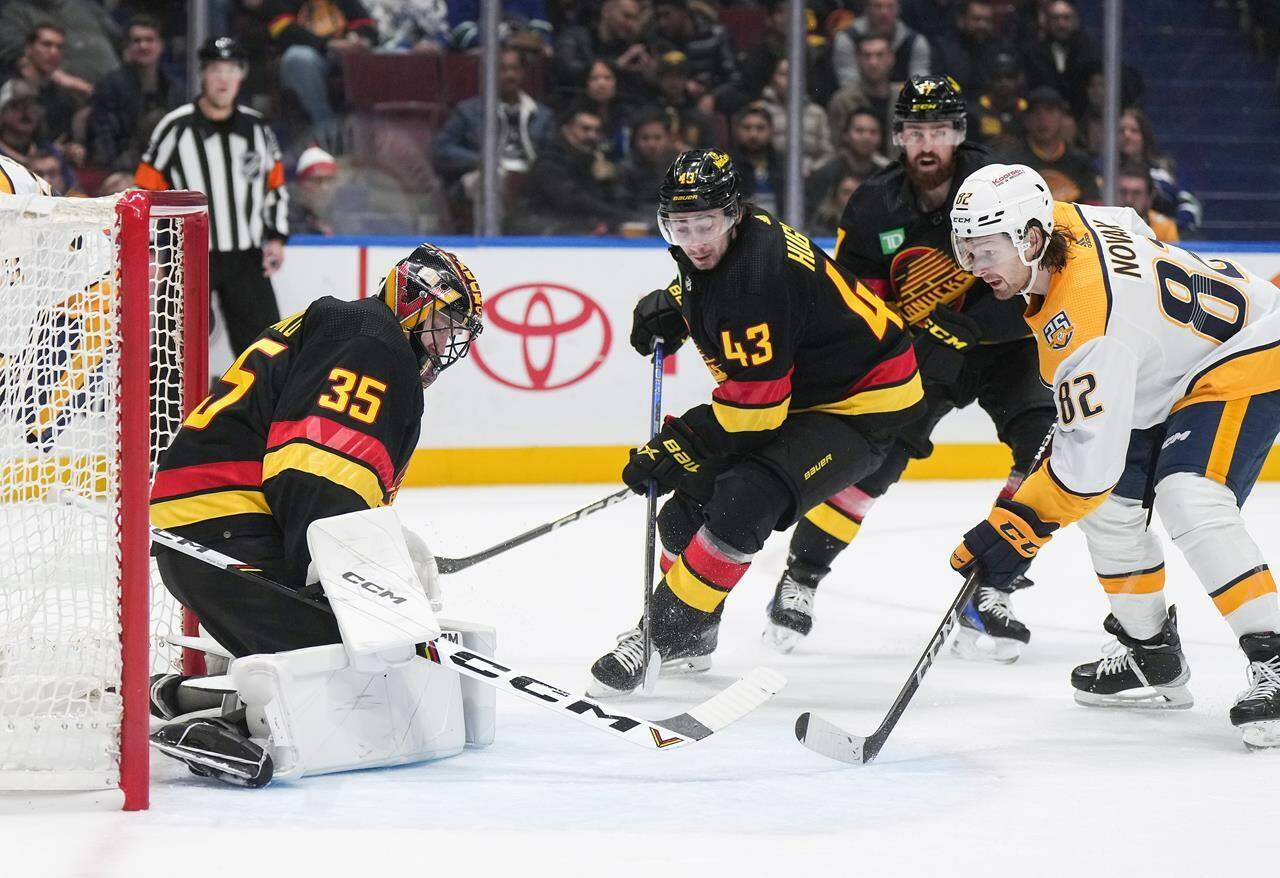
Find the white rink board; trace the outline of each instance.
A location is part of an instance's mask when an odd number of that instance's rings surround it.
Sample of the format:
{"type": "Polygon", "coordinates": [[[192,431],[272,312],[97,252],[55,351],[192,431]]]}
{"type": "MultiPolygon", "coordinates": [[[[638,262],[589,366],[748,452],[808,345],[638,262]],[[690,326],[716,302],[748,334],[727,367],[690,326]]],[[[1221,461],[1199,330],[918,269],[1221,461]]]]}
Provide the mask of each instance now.
{"type": "MultiPolygon", "coordinates": [[[[420,448],[488,448],[558,446],[616,446],[632,444],[647,431],[650,366],[628,345],[632,306],[640,295],[671,280],[675,266],[663,248],[635,241],[615,246],[576,246],[552,243],[523,246],[452,246],[479,278],[486,297],[486,328],[471,358],[455,366],[429,393],[420,448]]],[[[390,247],[371,237],[356,243],[291,245],[275,282],[282,315],[299,311],[320,294],[353,299],[374,289],[380,277],[413,246],[408,238],[390,247]]],[[[679,350],[664,385],[664,411],[679,412],[708,399],[712,382],[691,344],[679,350]]],[[[932,436],[936,444],[997,442],[988,417],[973,405],[944,419],[932,436]]],[[[1204,248],[1202,255],[1227,257],[1270,279],[1280,274],[1280,252],[1241,252],[1204,248]]],[[[215,349],[212,366],[215,375],[231,361],[224,343],[215,349]]]]}

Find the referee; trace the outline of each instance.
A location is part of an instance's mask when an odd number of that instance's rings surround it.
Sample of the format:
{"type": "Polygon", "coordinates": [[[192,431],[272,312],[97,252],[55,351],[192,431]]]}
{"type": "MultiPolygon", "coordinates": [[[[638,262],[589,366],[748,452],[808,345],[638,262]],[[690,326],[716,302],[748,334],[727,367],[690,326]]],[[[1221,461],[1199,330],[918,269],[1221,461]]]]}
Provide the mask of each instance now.
{"type": "Polygon", "coordinates": [[[238,355],[268,326],[281,319],[270,277],[281,265],[287,232],[287,196],[280,151],[273,133],[258,112],[236,104],[236,97],[249,63],[244,49],[230,36],[208,39],[199,51],[201,92],[197,99],[166,114],[156,126],[134,177],[140,187],[153,190],[188,189],[205,193],[209,203],[210,233],[210,289],[217,295],[234,355],[238,355]]]}

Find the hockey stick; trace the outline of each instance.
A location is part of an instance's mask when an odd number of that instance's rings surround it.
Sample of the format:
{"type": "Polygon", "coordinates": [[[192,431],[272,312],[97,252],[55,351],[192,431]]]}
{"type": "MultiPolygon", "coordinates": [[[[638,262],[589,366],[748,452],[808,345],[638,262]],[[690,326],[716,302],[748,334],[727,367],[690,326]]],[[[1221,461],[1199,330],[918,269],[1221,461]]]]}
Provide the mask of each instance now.
{"type": "Polygon", "coordinates": [[[810,712],[803,713],[796,719],[795,734],[801,744],[822,755],[840,761],[857,765],[867,764],[875,758],[910,702],[937,654],[941,650],[959,619],[961,611],[971,598],[978,585],[978,573],[975,565],[942,621],[886,715],[876,730],[869,737],[860,737],[846,732],[830,722],[810,712]]]}
{"type": "MultiPolygon", "coordinates": [[[[579,696],[475,651],[466,649],[444,637],[415,646],[418,656],[460,674],[650,750],[674,749],[703,740],[763,705],[786,684],[783,675],[761,666],[690,710],[655,722],[612,711],[595,700],[579,696]]],[[[269,579],[257,568],[152,525],[151,536],[154,544],[186,555],[331,614],[328,602],[316,600],[269,579]]]]}
{"type": "Polygon", "coordinates": [[[437,572],[441,574],[450,574],[455,573],[545,535],[603,509],[618,503],[632,495],[631,488],[624,488],[554,521],[545,523],[482,551],[468,556],[457,558],[436,557],[437,572]]]}
{"type": "MultiPolygon", "coordinates": [[[[642,620],[642,641],[643,667],[645,671],[643,686],[644,692],[651,692],[655,689],[660,670],[660,660],[655,661],[652,643],[650,606],[653,588],[653,581],[656,556],[657,482],[651,479],[648,484],[646,496],[647,503],[643,587],[642,620]]],[[[660,338],[653,341],[650,428],[650,441],[658,434],[661,424],[664,346],[660,338]]]]}

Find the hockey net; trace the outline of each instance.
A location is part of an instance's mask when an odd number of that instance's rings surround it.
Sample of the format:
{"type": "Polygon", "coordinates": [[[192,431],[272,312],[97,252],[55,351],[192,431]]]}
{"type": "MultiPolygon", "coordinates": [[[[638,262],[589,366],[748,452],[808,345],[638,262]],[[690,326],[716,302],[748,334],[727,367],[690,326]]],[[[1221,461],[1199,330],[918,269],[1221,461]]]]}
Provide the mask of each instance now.
{"type": "Polygon", "coordinates": [[[123,789],[128,809],[147,807],[147,681],[149,673],[179,669],[184,654],[166,640],[184,629],[181,608],[164,589],[149,556],[147,497],[156,460],[178,429],[184,412],[207,391],[207,216],[202,194],[131,192],[97,200],[0,195],[0,789],[123,789]]]}

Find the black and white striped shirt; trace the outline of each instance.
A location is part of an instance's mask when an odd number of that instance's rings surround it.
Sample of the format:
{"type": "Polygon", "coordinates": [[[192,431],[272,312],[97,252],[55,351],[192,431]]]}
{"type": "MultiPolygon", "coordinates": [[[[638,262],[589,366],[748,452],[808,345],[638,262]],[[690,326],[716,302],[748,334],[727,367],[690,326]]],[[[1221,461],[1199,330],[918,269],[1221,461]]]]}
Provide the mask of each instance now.
{"type": "Polygon", "coordinates": [[[274,135],[258,112],[238,104],[229,119],[214,122],[205,116],[194,102],[170,111],[157,125],[135,175],[138,185],[149,190],[188,189],[206,193],[209,204],[211,250],[221,252],[243,251],[260,247],[264,239],[288,237],[287,196],[280,150],[274,135]]]}

